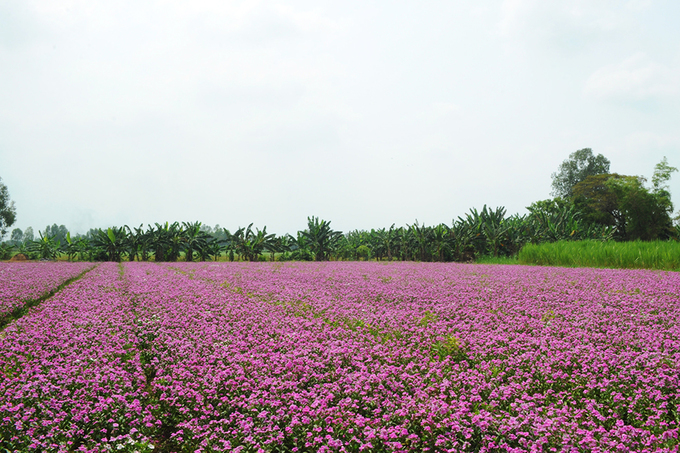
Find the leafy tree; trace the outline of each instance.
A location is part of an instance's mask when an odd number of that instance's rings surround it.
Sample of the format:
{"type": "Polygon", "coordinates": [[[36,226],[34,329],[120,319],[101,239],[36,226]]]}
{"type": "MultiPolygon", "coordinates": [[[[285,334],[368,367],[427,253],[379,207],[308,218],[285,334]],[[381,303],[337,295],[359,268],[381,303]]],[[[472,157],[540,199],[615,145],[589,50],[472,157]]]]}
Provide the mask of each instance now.
{"type": "Polygon", "coordinates": [[[14,246],[21,244],[23,241],[23,236],[24,236],[22,231],[20,228],[16,228],[11,232],[10,241],[14,246]]]}
{"type": "Polygon", "coordinates": [[[52,237],[60,246],[67,244],[66,237],[69,232],[65,225],[59,225],[59,227],[56,223],[51,226],[48,225],[45,229],[45,235],[52,237]]]}
{"type": "Polygon", "coordinates": [[[571,205],[569,201],[562,198],[558,197],[552,199],[542,200],[533,202],[530,206],[527,207],[527,210],[532,214],[538,215],[544,213],[548,215],[553,215],[558,213],[562,211],[566,206],[571,205]]]}
{"type": "Polygon", "coordinates": [[[644,240],[667,239],[672,230],[672,223],[666,202],[671,203],[664,197],[660,197],[643,186],[645,178],[628,176],[623,178],[611,179],[607,181],[607,186],[615,195],[617,199],[617,206],[622,220],[618,226],[622,240],[644,240]]]}
{"type": "Polygon", "coordinates": [[[23,243],[25,244],[29,243],[34,240],[34,233],[33,228],[29,226],[24,232],[23,237],[23,243]]]}
{"type": "Polygon", "coordinates": [[[7,232],[7,229],[15,223],[16,219],[16,212],[15,203],[10,200],[9,192],[6,186],[2,183],[2,179],[0,177],[0,240],[4,237],[7,232]]]}
{"type": "Polygon", "coordinates": [[[667,185],[671,175],[677,169],[669,166],[665,157],[655,168],[651,189],[644,186],[646,179],[642,177],[613,174],[593,175],[589,176],[574,186],[572,200],[574,205],[584,222],[589,225],[612,226],[616,229],[615,237],[619,240],[644,240],[667,239],[676,235],[671,218],[673,207],[667,185]]]}
{"type": "Polygon", "coordinates": [[[656,164],[652,179],[652,192],[657,199],[658,204],[662,207],[671,215],[673,211],[673,206],[670,195],[670,191],[668,183],[673,173],[678,171],[677,167],[672,167],[668,165],[667,159],[665,155],[660,163],[656,164]]]}
{"type": "Polygon", "coordinates": [[[575,185],[591,176],[609,173],[610,161],[601,154],[594,156],[590,148],[585,148],[570,154],[568,159],[562,162],[559,167],[558,172],[551,174],[552,179],[553,195],[557,197],[568,198],[572,197],[572,190],[575,185]]]}
{"type": "Polygon", "coordinates": [[[615,174],[609,174],[593,175],[589,176],[574,186],[571,200],[574,206],[585,222],[611,226],[616,226],[619,231],[625,231],[625,218],[619,208],[619,200],[617,195],[611,188],[609,181],[635,177],[615,174]]]}

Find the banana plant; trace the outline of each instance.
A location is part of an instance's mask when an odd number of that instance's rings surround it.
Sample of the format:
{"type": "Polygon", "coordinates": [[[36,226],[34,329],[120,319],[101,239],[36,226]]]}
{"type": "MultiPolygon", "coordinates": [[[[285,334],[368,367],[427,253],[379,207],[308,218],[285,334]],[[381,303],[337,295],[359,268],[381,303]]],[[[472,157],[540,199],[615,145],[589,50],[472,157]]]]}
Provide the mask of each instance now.
{"type": "Polygon", "coordinates": [[[264,250],[270,248],[275,235],[266,233],[266,226],[261,230],[258,229],[252,230],[252,223],[246,228],[239,228],[232,236],[235,250],[245,259],[251,261],[257,261],[264,250]]]}
{"type": "Polygon", "coordinates": [[[69,261],[72,261],[75,256],[77,255],[78,251],[76,247],[76,242],[73,240],[71,238],[70,232],[67,232],[66,237],[66,244],[63,245],[62,248],[67,257],[69,261]]]}
{"type": "Polygon", "coordinates": [[[154,260],[158,262],[166,260],[166,254],[170,246],[170,230],[168,222],[162,225],[156,222],[154,229],[150,224],[148,232],[149,234],[150,247],[154,254],[154,260]]]}
{"type": "Polygon", "coordinates": [[[308,228],[302,233],[306,240],[310,250],[316,261],[325,261],[330,259],[331,255],[336,249],[342,233],[339,231],[335,231],[330,228],[330,221],[321,220],[317,217],[308,217],[308,228]]]}
{"type": "Polygon", "coordinates": [[[214,261],[218,261],[223,249],[218,240],[214,238],[210,238],[205,244],[201,246],[198,250],[199,258],[202,261],[208,261],[211,257],[214,261]]]}
{"type": "Polygon", "coordinates": [[[314,258],[310,250],[307,238],[302,231],[298,231],[296,237],[290,236],[292,235],[287,235],[289,244],[290,244],[289,248],[291,253],[291,258],[295,260],[310,261],[314,258]]]}
{"type": "Polygon", "coordinates": [[[419,259],[421,261],[426,261],[429,257],[429,249],[428,245],[430,237],[430,232],[428,228],[424,225],[419,225],[417,220],[413,225],[408,226],[409,231],[415,240],[418,249],[419,259]]]}
{"type": "Polygon", "coordinates": [[[440,224],[431,229],[431,237],[432,247],[437,260],[437,261],[444,262],[445,256],[449,249],[449,237],[450,239],[449,228],[444,224],[440,224]]]}
{"type": "Polygon", "coordinates": [[[104,260],[109,261],[120,262],[124,253],[126,252],[128,235],[124,227],[110,227],[105,231],[101,229],[97,230],[92,241],[94,247],[98,248],[103,252],[104,260]]]}
{"type": "Polygon", "coordinates": [[[0,260],[9,260],[12,256],[12,252],[14,248],[14,246],[13,245],[6,242],[2,242],[4,243],[0,243],[0,260]]]}
{"type": "Polygon", "coordinates": [[[39,232],[40,240],[33,241],[29,244],[28,248],[30,252],[35,252],[42,259],[51,260],[56,259],[59,255],[59,244],[54,240],[55,236],[50,236],[46,233],[44,237],[42,233],[43,232],[39,232]]]}
{"type": "Polygon", "coordinates": [[[206,247],[211,236],[201,230],[201,222],[188,223],[184,222],[184,229],[183,248],[185,255],[185,261],[193,261],[194,256],[194,252],[199,252],[199,255],[204,259],[205,255],[201,255],[200,251],[206,247]]]}

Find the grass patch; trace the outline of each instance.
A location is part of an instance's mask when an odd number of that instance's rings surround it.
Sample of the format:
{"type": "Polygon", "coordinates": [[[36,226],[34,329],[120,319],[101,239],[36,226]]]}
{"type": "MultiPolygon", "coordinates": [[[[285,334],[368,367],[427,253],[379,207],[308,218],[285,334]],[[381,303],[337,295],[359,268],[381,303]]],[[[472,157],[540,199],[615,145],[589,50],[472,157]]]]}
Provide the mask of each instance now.
{"type": "Polygon", "coordinates": [[[667,270],[680,271],[680,242],[668,241],[662,241],[644,242],[640,241],[624,242],[605,242],[589,241],[562,241],[553,243],[533,244],[528,244],[520,250],[517,261],[521,264],[529,264],[553,266],[614,268],[667,270]]]}
{"type": "Polygon", "coordinates": [[[518,258],[517,256],[507,257],[479,256],[475,261],[476,264],[519,264],[518,258]]]}

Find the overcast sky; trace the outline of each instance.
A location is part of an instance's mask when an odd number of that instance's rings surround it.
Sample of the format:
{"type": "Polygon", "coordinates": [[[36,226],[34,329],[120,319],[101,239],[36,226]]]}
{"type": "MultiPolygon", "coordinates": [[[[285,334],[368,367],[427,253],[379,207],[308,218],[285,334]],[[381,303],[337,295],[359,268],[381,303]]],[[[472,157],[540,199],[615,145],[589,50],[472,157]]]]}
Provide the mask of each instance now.
{"type": "MultiPolygon", "coordinates": [[[[471,208],[505,206],[509,213],[525,213],[530,202],[550,198],[551,175],[573,151],[588,147],[612,160],[611,172],[651,177],[655,164],[667,155],[670,164],[680,168],[680,3],[676,0],[448,0],[423,2],[392,0],[191,1],[1,0],[0,5],[0,174],[17,206],[17,227],[42,229],[49,224],[64,224],[73,232],[114,225],[196,220],[233,229],[251,223],[279,234],[304,229],[307,216],[320,216],[342,231],[421,223],[448,223],[471,208]]],[[[670,181],[676,208],[680,207],[680,173],[670,181]]]]}

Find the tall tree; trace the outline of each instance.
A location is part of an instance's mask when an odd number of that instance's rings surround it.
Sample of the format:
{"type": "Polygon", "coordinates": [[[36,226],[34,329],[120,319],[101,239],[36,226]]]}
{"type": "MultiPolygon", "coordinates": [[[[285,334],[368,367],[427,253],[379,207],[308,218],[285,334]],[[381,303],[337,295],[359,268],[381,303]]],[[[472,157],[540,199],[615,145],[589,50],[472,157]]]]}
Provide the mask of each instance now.
{"type": "Polygon", "coordinates": [[[607,226],[614,226],[616,230],[615,237],[620,240],[644,240],[667,239],[675,235],[671,218],[673,207],[666,184],[675,168],[668,166],[665,158],[656,168],[652,181],[652,189],[644,187],[646,179],[642,177],[612,174],[589,176],[583,181],[574,186],[572,200],[581,217],[586,223],[607,226]]]}
{"type": "Polygon", "coordinates": [[[10,240],[12,244],[16,246],[17,245],[21,244],[23,241],[23,235],[24,237],[23,231],[19,228],[15,228],[11,233],[10,240]]]}
{"type": "Polygon", "coordinates": [[[553,195],[557,197],[568,198],[572,196],[573,187],[590,176],[609,173],[610,161],[601,154],[594,156],[591,148],[585,148],[571,153],[568,159],[561,163],[557,172],[551,175],[552,179],[553,195]]]}
{"type": "Polygon", "coordinates": [[[7,232],[8,228],[14,224],[16,220],[16,212],[15,203],[11,201],[8,189],[2,182],[2,178],[0,178],[0,240],[4,237],[7,232]]]}
{"type": "Polygon", "coordinates": [[[48,225],[45,229],[44,236],[49,236],[53,238],[60,246],[65,246],[67,242],[66,237],[69,232],[65,225],[59,225],[59,227],[56,223],[51,226],[48,225]]]}
{"type": "Polygon", "coordinates": [[[25,244],[34,240],[34,233],[33,228],[29,225],[24,232],[23,237],[23,241],[25,244]]]}

